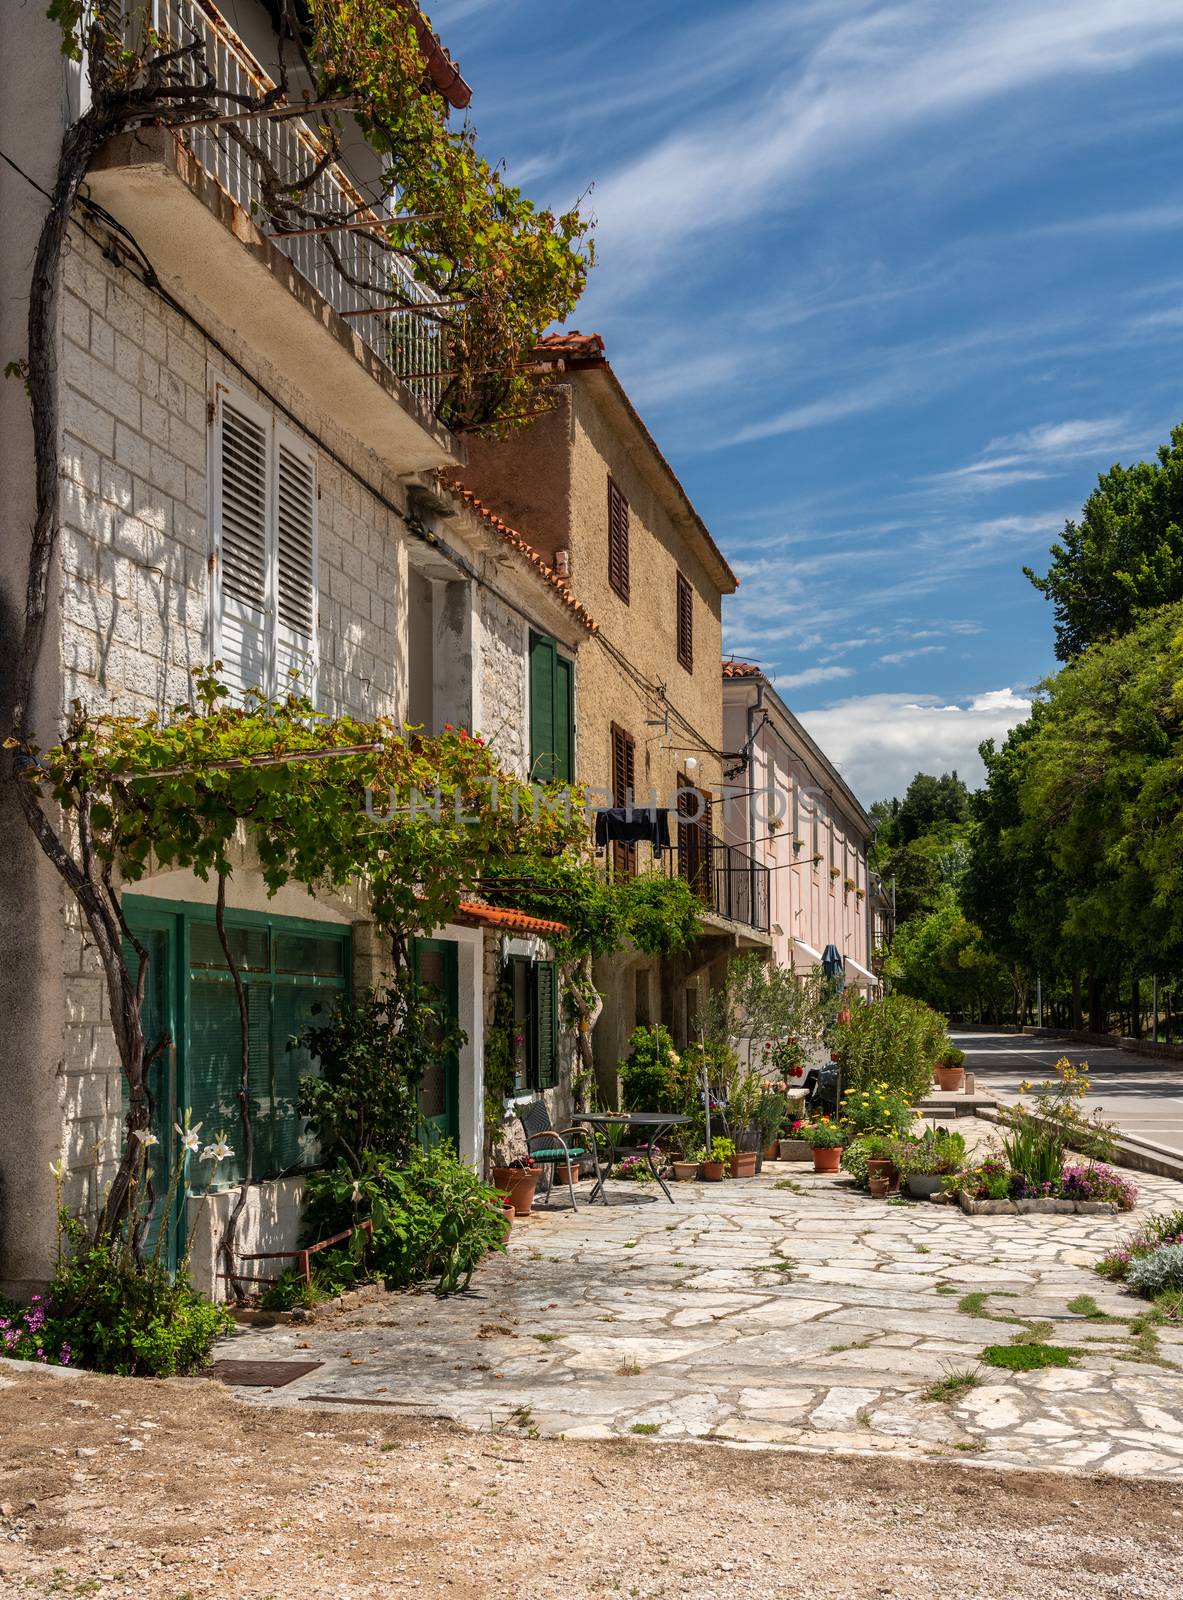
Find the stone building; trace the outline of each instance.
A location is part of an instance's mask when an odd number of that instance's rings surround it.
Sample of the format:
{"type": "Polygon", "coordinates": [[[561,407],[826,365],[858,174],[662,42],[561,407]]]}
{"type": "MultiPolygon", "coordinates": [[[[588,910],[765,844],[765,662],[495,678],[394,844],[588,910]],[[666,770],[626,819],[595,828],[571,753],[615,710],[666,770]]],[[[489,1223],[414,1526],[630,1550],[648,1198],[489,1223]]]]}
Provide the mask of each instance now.
{"type": "MultiPolygon", "coordinates": [[[[525,776],[532,668],[584,655],[593,617],[558,571],[503,525],[440,483],[463,468],[464,448],[435,418],[440,351],[412,311],[357,317],[363,296],[338,274],[318,238],[276,240],[255,207],[250,174],[212,129],[180,135],[156,127],[100,151],[68,232],[55,325],[62,469],[49,627],[38,666],[34,712],[38,742],[55,742],[69,704],[162,715],[190,697],[190,670],[219,657],[234,688],[281,686],[292,672],[322,710],[487,730],[504,765],[525,776]]],[[[76,907],[30,837],[7,782],[1,795],[6,843],[0,858],[0,1290],[24,1292],[51,1271],[55,1229],[51,1160],[66,1158],[66,1204],[93,1216],[116,1166],[122,1135],[122,1086],[101,977],[76,907]]],[[[259,1163],[241,1244],[246,1251],[290,1245],[297,1225],[302,1171],[316,1154],[294,1109],[296,1078],[310,1063],[286,1045],[318,1001],[382,977],[388,960],[368,921],[364,893],[317,898],[292,885],[271,897],[246,853],[231,881],[228,922],[246,966],[257,1055],[259,1163]]],[[[187,1106],[212,1132],[224,1110],[233,1136],[234,1033],[230,989],[212,926],[213,887],[184,872],[150,873],[125,900],[130,922],[154,953],[149,1022],[174,1038],[153,1085],[163,1129],[187,1106]]],[[[482,1037],[503,961],[516,962],[531,998],[529,1087],[556,1080],[555,971],[545,939],[556,925],[471,903],[415,950],[422,973],[440,984],[468,1042],[424,1084],[424,1113],[474,1162],[485,1152],[482,1037]]],[[[42,6],[8,8],[0,87],[0,144],[27,176],[3,167],[0,330],[5,351],[23,350],[29,271],[65,128],[86,92],[42,6]]],[[[11,649],[22,615],[34,498],[29,417],[19,383],[0,384],[4,706],[11,705],[11,649]]],[[[183,6],[222,82],[231,68],[265,85],[273,39],[265,5],[239,4],[236,31],[206,3],[183,6]]],[[[208,1290],[234,1172],[227,1162],[223,1190],[203,1212],[192,1255],[198,1282],[208,1290]]],[[[315,153],[315,136],[302,119],[273,124],[279,158],[297,165],[315,153]]],[[[361,203],[359,171],[325,169],[326,204],[361,203]]],[[[161,26],[179,26],[181,0],[161,1],[161,26]]],[[[446,93],[466,99],[459,75],[441,69],[446,93]]]]}
{"type": "Polygon", "coordinates": [[[599,961],[594,975],[605,1004],[593,1038],[601,1091],[614,1100],[617,1068],[636,1024],[663,1021],[681,1043],[692,1033],[695,1010],[712,970],[741,948],[770,948],[767,871],[721,838],[726,750],[719,682],[722,598],[738,586],[731,569],[606,359],[601,336],[573,332],[546,336],[536,352],[548,379],[548,408],[539,419],[505,442],[474,442],[460,477],[489,505],[497,508],[567,580],[600,625],[581,658],[570,736],[574,775],[601,807],[622,807],[628,798],[669,810],[671,849],[656,856],[649,843],[611,844],[604,853],[604,869],[619,874],[656,869],[683,874],[703,900],[704,933],[687,958],[650,958],[635,950],[599,961]]]}
{"type": "Polygon", "coordinates": [[[872,964],[876,916],[881,912],[882,890],[866,859],[874,824],[840,774],[779,695],[765,671],[752,663],[730,660],[722,664],[724,740],[739,755],[735,771],[737,793],[728,810],[727,838],[767,868],[770,882],[769,912],[775,961],[803,972],[818,965],[828,944],[843,956],[847,985],[870,992],[879,986],[872,964]]]}

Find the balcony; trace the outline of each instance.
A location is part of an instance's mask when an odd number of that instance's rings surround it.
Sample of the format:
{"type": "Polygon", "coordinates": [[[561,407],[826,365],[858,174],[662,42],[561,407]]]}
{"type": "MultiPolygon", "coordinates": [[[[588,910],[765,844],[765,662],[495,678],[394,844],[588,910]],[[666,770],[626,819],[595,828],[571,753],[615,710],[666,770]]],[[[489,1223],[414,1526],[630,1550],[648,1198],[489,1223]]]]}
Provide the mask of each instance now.
{"type": "Polygon", "coordinates": [[[740,923],[765,934],[770,930],[770,868],[753,859],[748,853],[721,840],[700,822],[677,820],[677,844],[671,855],[671,869],[688,882],[703,904],[705,910],[730,922],[740,923]]]}
{"type": "MultiPolygon", "coordinates": [[[[457,443],[436,418],[448,366],[444,329],[429,313],[435,300],[400,257],[378,245],[364,224],[380,227],[385,220],[338,163],[328,163],[305,192],[302,203],[314,215],[349,218],[349,228],[286,234],[273,226],[266,210],[259,165],[230,134],[235,106],[229,95],[262,96],[276,84],[210,0],[151,0],[152,26],[166,44],[200,40],[207,68],[224,94],[210,99],[224,104],[226,121],[174,130],[154,126],[114,140],[100,153],[89,176],[92,195],[136,237],[165,287],[188,307],[207,306],[252,349],[317,399],[319,407],[402,472],[458,461],[457,443]],[[392,276],[404,298],[425,309],[374,309],[392,276]],[[376,380],[397,403],[402,416],[381,405],[370,380],[376,380]],[[294,297],[315,322],[291,304],[294,297]]],[[[245,124],[280,181],[310,173],[324,158],[324,148],[305,118],[294,116],[254,116],[245,124]]],[[[187,57],[176,70],[179,81],[201,82],[197,62],[187,57]]]]}

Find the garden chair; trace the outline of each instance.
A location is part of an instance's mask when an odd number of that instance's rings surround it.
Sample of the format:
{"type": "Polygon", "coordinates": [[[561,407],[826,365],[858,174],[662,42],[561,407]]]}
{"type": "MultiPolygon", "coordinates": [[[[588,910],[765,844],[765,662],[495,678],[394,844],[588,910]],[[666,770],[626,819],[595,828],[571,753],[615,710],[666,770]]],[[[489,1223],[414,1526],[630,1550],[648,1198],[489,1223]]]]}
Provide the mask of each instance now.
{"type": "Polygon", "coordinates": [[[527,1152],[532,1159],[547,1168],[546,1196],[550,1196],[555,1165],[565,1165],[568,1173],[568,1186],[573,1210],[578,1208],[570,1173],[571,1162],[590,1154],[595,1162],[597,1182],[599,1178],[599,1163],[594,1140],[586,1128],[570,1127],[560,1131],[550,1127],[550,1115],[541,1097],[518,1115],[526,1140],[527,1152]]]}

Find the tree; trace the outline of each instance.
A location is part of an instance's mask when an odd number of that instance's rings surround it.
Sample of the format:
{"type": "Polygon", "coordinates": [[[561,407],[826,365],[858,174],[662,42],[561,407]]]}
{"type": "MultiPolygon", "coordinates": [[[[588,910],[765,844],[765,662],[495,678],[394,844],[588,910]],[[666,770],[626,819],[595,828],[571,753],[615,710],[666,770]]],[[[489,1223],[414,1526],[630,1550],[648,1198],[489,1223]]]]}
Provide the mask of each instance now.
{"type": "Polygon", "coordinates": [[[1093,647],[1043,686],[1044,699],[1037,709],[1021,786],[1025,844],[1029,847],[1044,839],[1066,890],[1065,930],[1111,965],[1178,960],[1183,946],[1183,602],[1150,613],[1128,633],[1093,647]]]}
{"type": "Polygon", "coordinates": [[[1085,505],[1079,522],[1067,520],[1062,541],[1051,548],[1052,562],[1044,577],[1025,567],[1025,575],[1054,606],[1057,658],[1070,663],[1091,645],[1128,632],[1145,612],[1183,599],[1183,425],[1173,429],[1170,443],[1159,448],[1156,461],[1126,467],[1115,465],[1101,477],[1085,505]]]}
{"type": "Polygon", "coordinates": [[[936,909],[899,927],[884,973],[892,980],[893,989],[922,1001],[938,1011],[980,1021],[997,1021],[1013,995],[1011,976],[1003,962],[986,946],[981,929],[968,919],[953,893],[948,891],[936,909]]]}

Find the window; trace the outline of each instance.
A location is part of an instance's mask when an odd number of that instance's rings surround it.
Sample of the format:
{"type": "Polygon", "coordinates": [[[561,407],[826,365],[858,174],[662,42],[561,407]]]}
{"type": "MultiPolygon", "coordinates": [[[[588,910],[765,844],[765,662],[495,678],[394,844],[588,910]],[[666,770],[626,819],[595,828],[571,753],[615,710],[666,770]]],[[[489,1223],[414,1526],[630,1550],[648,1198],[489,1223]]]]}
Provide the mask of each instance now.
{"type": "MultiPolygon", "coordinates": [[[[227,910],[227,935],[246,990],[249,1038],[249,1100],[254,1141],[253,1174],[257,1181],[307,1169],[318,1164],[319,1147],[297,1110],[299,1079],[317,1070],[307,1050],[292,1043],[312,1020],[324,1021],[350,982],[350,929],[345,926],[227,910]]],[[[238,1096],[241,1074],[241,1035],[237,997],[217,932],[212,908],[132,896],[125,903],[131,929],[153,951],[145,1025],[150,1034],[167,1025],[175,1043],[175,1072],[158,1071],[153,1087],[161,1139],[187,1106],[204,1142],[223,1130],[235,1154],[217,1169],[218,1186],[238,1183],[242,1170],[238,1096]]],[[[202,1189],[208,1172],[193,1165],[192,1182],[202,1189]]]]}
{"type": "Polygon", "coordinates": [[[317,667],[317,495],[315,455],[300,438],[257,404],[217,383],[211,456],[210,516],[215,562],[212,629],[213,654],[223,662],[223,678],[238,693],[256,687],[269,695],[282,695],[292,689],[315,696],[317,667]]]}
{"type": "Polygon", "coordinates": [[[514,1012],[515,1091],[536,1091],[552,1087],[557,1080],[558,1048],[558,995],[557,964],[553,961],[535,962],[523,957],[513,957],[510,962],[514,1012]]]}
{"type": "MultiPolygon", "coordinates": [[[[611,742],[611,784],[614,808],[628,806],[635,794],[635,740],[623,730],[613,723],[610,730],[611,742]]],[[[637,869],[637,844],[616,842],[612,846],[612,857],[614,873],[619,876],[632,877],[637,869]]]]}
{"type": "Polygon", "coordinates": [[[554,640],[544,635],[530,633],[530,777],[538,783],[574,782],[574,731],[573,662],[560,654],[554,640]]]}
{"type": "Polygon", "coordinates": [[[690,583],[682,573],[678,572],[676,578],[676,610],[677,658],[681,666],[688,671],[693,671],[693,591],[690,583]]]}
{"type": "Polygon", "coordinates": [[[608,483],[608,574],[610,586],[625,603],[629,603],[630,595],[629,530],[629,504],[610,477],[608,483]]]}

